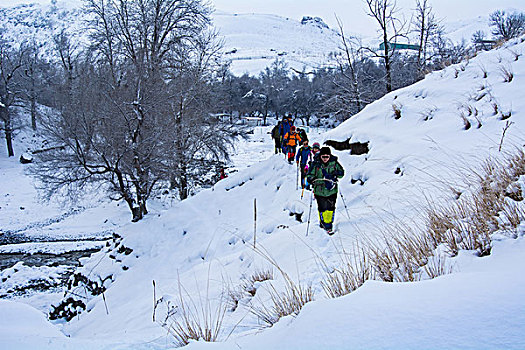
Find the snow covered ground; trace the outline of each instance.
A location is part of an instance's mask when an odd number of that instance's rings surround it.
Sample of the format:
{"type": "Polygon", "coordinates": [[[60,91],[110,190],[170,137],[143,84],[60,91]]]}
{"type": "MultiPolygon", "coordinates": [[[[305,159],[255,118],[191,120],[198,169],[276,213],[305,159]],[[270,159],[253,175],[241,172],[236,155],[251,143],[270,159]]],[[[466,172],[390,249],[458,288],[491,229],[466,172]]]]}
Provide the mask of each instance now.
{"type": "MultiPolygon", "coordinates": [[[[469,172],[488,156],[522,148],[524,137],[525,40],[517,39],[497,50],[480,53],[475,58],[433,73],[415,85],[392,92],[334,130],[310,138],[314,141],[334,140],[369,143],[369,153],[356,156],[347,151],[335,151],[347,174],[339,183],[343,197],[338,199],[336,217],[337,234],[329,238],[317,225],[315,201],[309,216],[311,194],[296,189],[297,177],[296,167],[287,163],[282,155],[274,155],[268,130],[256,128],[252,138],[241,145],[233,161],[239,171],[185,201],[168,206],[161,201],[151,203],[151,212],[139,223],[129,223],[129,212],[111,202],[81,210],[57,222],[46,222],[46,217],[61,217],[63,208],[38,205],[21,164],[0,155],[2,178],[9,178],[9,187],[1,187],[2,204],[0,227],[19,233],[37,228],[37,235],[78,236],[111,230],[120,236],[89,258],[83,258],[79,272],[108,289],[95,297],[85,288],[74,289],[77,297],[85,301],[87,310],[68,322],[48,323],[40,312],[25,303],[42,308],[42,299],[0,301],[0,336],[6,349],[173,349],[174,340],[161,325],[182,312],[181,298],[198,310],[210,310],[238,294],[238,305],[230,305],[224,317],[220,343],[192,342],[187,348],[244,349],[419,349],[446,348],[469,349],[525,349],[525,275],[521,272],[525,259],[524,227],[520,227],[514,240],[498,234],[490,256],[481,258],[466,250],[448,261],[454,273],[434,279],[411,283],[389,283],[370,281],[353,293],[338,299],[327,299],[320,283],[325,273],[339,267],[342,249],[351,249],[353,242],[380,236],[385,223],[394,220],[419,223],[421,211],[428,199],[454,201],[454,190],[469,190],[469,172]],[[286,282],[276,265],[297,283],[311,284],[316,300],[306,305],[297,317],[286,317],[267,330],[251,310],[267,302],[273,286],[278,291],[286,282]],[[258,271],[272,271],[273,280],[253,283],[255,297],[246,293],[246,280],[258,271]],[[513,72],[512,82],[505,82],[504,70],[513,72]],[[254,205],[258,215],[254,229],[254,205]]],[[[44,272],[52,277],[61,271],[44,272]]]]}

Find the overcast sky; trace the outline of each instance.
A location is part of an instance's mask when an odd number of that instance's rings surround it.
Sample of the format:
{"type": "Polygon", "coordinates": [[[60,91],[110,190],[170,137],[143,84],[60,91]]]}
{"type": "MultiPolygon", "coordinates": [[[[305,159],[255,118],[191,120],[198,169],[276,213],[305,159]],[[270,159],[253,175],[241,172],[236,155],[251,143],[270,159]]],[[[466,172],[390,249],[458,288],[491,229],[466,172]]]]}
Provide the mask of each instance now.
{"type": "MultiPolygon", "coordinates": [[[[305,15],[321,17],[329,25],[335,29],[335,13],[342,21],[346,31],[370,34],[375,31],[374,23],[365,14],[364,0],[210,0],[217,10],[233,13],[255,13],[274,14],[299,20],[305,15]]],[[[525,12],[525,0],[429,0],[439,18],[449,21],[480,16],[486,16],[496,9],[514,8],[525,12]]],[[[34,2],[49,3],[51,0],[0,0],[0,6],[9,6],[19,3],[29,3],[34,2]]],[[[398,6],[408,11],[414,7],[415,0],[397,0],[398,6]]],[[[82,0],[70,0],[69,1],[79,2],[82,0]]],[[[411,15],[406,13],[407,18],[411,15]]]]}

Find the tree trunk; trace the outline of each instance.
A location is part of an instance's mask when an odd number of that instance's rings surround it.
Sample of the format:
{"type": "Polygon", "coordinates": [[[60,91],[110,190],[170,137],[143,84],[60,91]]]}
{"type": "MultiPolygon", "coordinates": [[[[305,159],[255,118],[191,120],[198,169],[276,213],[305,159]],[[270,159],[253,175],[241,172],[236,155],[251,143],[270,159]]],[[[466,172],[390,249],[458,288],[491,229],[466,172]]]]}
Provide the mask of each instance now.
{"type": "Polygon", "coordinates": [[[4,109],[4,113],[5,117],[4,122],[4,131],[6,140],[8,155],[10,157],[14,156],[14,152],[12,140],[12,134],[13,132],[10,117],[9,112],[5,107],[4,109]]]}
{"type": "Polygon", "coordinates": [[[34,89],[32,89],[31,96],[31,121],[32,129],[35,130],[37,129],[37,117],[36,104],[36,100],[34,92],[34,89]]]}
{"type": "Polygon", "coordinates": [[[188,192],[188,184],[187,177],[185,174],[181,174],[180,179],[179,188],[179,192],[180,200],[184,200],[188,198],[189,193],[188,192]]]}
{"type": "Polygon", "coordinates": [[[125,185],[123,176],[121,171],[117,168],[113,171],[117,178],[119,187],[119,191],[123,198],[126,202],[129,208],[132,213],[132,222],[136,222],[142,219],[142,214],[140,206],[136,205],[135,206],[135,202],[131,196],[125,185]]]}
{"type": "Polygon", "coordinates": [[[384,50],[384,56],[386,75],[386,85],[387,93],[392,91],[391,65],[389,49],[389,45],[386,30],[385,30],[383,34],[384,50]]]}

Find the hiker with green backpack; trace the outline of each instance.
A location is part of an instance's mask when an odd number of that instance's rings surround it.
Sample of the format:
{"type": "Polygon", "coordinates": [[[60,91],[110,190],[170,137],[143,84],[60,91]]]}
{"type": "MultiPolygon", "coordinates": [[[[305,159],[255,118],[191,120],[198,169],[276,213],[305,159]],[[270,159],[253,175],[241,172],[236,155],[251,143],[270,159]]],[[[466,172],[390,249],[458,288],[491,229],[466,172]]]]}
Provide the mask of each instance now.
{"type": "Polygon", "coordinates": [[[333,228],[333,224],[338,191],[338,180],[344,176],[344,170],[335,155],[332,155],[329,147],[322,147],[319,153],[319,161],[313,161],[308,173],[307,178],[308,183],[312,185],[318,208],[320,221],[320,225],[330,236],[334,233],[333,228]]]}

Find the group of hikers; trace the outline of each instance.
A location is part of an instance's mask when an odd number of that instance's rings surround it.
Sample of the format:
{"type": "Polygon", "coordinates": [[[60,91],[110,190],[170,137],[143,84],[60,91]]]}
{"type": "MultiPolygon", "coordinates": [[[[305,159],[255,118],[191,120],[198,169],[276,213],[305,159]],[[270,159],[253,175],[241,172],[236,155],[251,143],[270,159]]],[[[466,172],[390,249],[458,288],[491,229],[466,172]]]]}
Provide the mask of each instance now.
{"type": "Polygon", "coordinates": [[[320,226],[330,235],[334,234],[333,226],[335,207],[338,191],[338,180],[344,176],[344,171],[336,156],[332,155],[330,147],[322,147],[316,142],[309,146],[309,141],[305,130],[296,128],[293,124],[292,115],[287,115],[273,128],[271,133],[275,143],[275,153],[283,153],[290,164],[293,164],[294,157],[301,174],[301,186],[303,189],[312,190],[316,200],[319,214],[320,226]],[[298,150],[297,145],[301,145],[298,150]]]}

